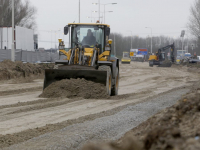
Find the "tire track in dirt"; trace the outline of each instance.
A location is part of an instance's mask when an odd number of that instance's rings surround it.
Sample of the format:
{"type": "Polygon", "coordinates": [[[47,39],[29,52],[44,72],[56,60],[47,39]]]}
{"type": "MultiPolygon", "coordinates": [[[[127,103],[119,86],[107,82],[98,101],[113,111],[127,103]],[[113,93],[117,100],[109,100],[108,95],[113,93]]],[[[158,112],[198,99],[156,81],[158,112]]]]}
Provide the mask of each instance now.
{"type": "MultiPolygon", "coordinates": [[[[20,143],[26,141],[35,137],[37,137],[46,133],[52,132],[57,130],[62,129],[68,126],[79,123],[82,123],[86,121],[94,120],[94,119],[113,115],[127,107],[131,105],[135,105],[144,102],[146,102],[153,98],[156,98],[164,94],[170,93],[170,92],[181,89],[182,88],[178,88],[176,89],[170,90],[166,92],[158,94],[158,95],[150,97],[150,96],[142,100],[135,102],[122,106],[117,107],[107,111],[99,112],[101,113],[92,114],[78,118],[79,119],[73,119],[58,123],[52,124],[47,124],[46,126],[25,130],[21,132],[10,134],[4,135],[0,135],[0,148],[7,147],[14,144],[20,143]]],[[[125,99],[123,94],[118,97],[121,97],[122,100],[125,99]]],[[[126,94],[126,96],[130,96],[131,94],[126,94]]],[[[133,94],[132,94],[133,97],[135,95],[133,94]]],[[[186,87],[181,87],[184,88],[186,87]]],[[[187,88],[189,88],[188,86],[187,88]]],[[[128,97],[130,98],[132,97],[128,97]]],[[[142,96],[142,93],[141,94],[142,96]]]]}
{"type": "MultiPolygon", "coordinates": [[[[26,102],[15,104],[5,106],[0,109],[0,113],[6,115],[0,117],[0,121],[2,122],[2,128],[3,126],[3,121],[7,121],[7,127],[4,122],[4,127],[8,129],[2,129],[0,133],[2,134],[6,133],[10,133],[10,135],[0,135],[0,142],[3,141],[0,145],[0,147],[4,147],[12,144],[22,142],[37,136],[63,128],[71,124],[82,122],[93,119],[113,114],[117,112],[122,108],[124,108],[129,105],[133,105],[144,101],[148,101],[150,98],[154,98],[165,93],[186,87],[192,85],[193,80],[197,79],[196,75],[193,79],[187,80],[191,83],[187,85],[186,79],[183,77],[189,78],[191,74],[184,71],[175,71],[172,67],[172,70],[164,68],[150,68],[147,63],[134,63],[130,65],[121,65],[120,74],[122,80],[120,80],[120,90],[125,89],[125,92],[118,96],[110,99],[98,100],[84,100],[83,98],[71,99],[46,99],[35,101],[26,102]],[[131,82],[136,83],[139,81],[133,81],[138,78],[139,80],[141,77],[142,86],[139,84],[132,84],[126,89],[126,85],[131,82]],[[175,77],[177,77],[186,72],[186,75],[181,75],[181,80],[173,83],[175,77]],[[152,78],[145,79],[143,75],[148,75],[153,74],[152,78]],[[24,121],[20,130],[17,125],[18,122],[20,127],[20,121],[24,121]],[[169,84],[166,78],[164,77],[172,77],[172,78],[169,84]],[[84,106],[84,108],[79,110],[76,108],[84,106]],[[62,119],[57,122],[62,122],[60,123],[56,122],[59,117],[62,119]],[[54,120],[47,120],[52,117],[54,117],[54,120]],[[76,112],[75,116],[71,116],[71,119],[69,116],[75,114],[76,112]],[[16,122],[16,126],[9,126],[15,124],[16,122]],[[155,85],[150,84],[155,82],[155,85]],[[126,80],[123,80],[124,76],[126,80]],[[75,111],[80,111],[78,113],[75,111]],[[9,127],[11,128],[9,131],[9,127]],[[185,82],[182,84],[180,83],[185,82]]],[[[18,88],[26,86],[28,84],[23,84],[25,85],[18,86],[18,88]]],[[[40,83],[41,88],[43,83],[40,83]]],[[[35,83],[31,83],[32,85],[35,83]]]]}
{"type": "MultiPolygon", "coordinates": [[[[65,98],[66,99],[60,98],[56,98],[42,99],[34,101],[27,102],[23,102],[15,104],[9,105],[0,106],[0,109],[7,108],[18,107],[18,109],[14,111],[7,113],[8,115],[11,114],[26,112],[37,110],[53,107],[59,106],[74,102],[79,101],[84,99],[78,97],[76,98],[71,99],[65,98]],[[28,106],[26,107],[20,107],[22,106],[28,106]]],[[[144,97],[150,94],[152,92],[148,90],[147,91],[143,91],[138,93],[125,94],[116,96],[112,96],[112,97],[106,99],[102,99],[102,100],[106,100],[117,101],[121,99],[126,99],[138,98],[144,97]]],[[[99,100],[101,100],[100,98],[99,100]]]]}

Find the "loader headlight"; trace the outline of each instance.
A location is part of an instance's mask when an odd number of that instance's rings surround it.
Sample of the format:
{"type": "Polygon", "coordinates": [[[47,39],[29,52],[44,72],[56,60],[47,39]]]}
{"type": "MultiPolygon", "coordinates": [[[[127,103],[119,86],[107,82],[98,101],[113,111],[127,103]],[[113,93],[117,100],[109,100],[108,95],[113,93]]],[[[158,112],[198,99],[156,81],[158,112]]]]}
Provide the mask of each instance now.
{"type": "Polygon", "coordinates": [[[111,46],[112,43],[112,39],[109,39],[108,42],[111,46]]]}

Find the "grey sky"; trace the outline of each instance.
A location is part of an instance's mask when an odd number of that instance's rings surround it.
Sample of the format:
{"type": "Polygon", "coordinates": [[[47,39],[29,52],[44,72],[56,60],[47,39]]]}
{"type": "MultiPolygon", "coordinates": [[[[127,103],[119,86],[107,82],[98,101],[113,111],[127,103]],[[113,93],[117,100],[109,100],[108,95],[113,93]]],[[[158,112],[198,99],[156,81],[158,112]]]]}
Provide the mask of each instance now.
{"type": "MultiPolygon", "coordinates": [[[[112,3],[118,3],[115,5],[106,5],[106,11],[114,11],[111,13],[106,13],[106,23],[111,25],[111,32],[116,32],[121,33],[124,35],[130,35],[129,29],[133,32],[133,35],[137,35],[143,37],[150,35],[150,29],[144,28],[147,26],[152,27],[153,31],[153,35],[163,35],[173,37],[178,37],[186,25],[190,13],[189,12],[190,6],[193,4],[194,0],[101,0],[101,4],[112,3]]],[[[69,23],[74,22],[78,22],[78,4],[79,0],[30,0],[33,5],[37,7],[38,11],[37,15],[37,19],[39,38],[39,47],[50,48],[53,44],[55,48],[55,42],[59,37],[63,38],[63,31],[60,31],[55,34],[47,31],[54,30],[63,30],[63,27],[69,23]]],[[[99,0],[81,0],[81,23],[88,23],[92,20],[86,16],[91,17],[91,11],[98,11],[98,6],[91,3],[97,3],[99,0]]],[[[93,17],[98,17],[98,13],[92,13],[93,17]]],[[[101,10],[103,13],[103,6],[101,6],[101,10]]],[[[65,42],[68,37],[64,37],[65,42]]]]}

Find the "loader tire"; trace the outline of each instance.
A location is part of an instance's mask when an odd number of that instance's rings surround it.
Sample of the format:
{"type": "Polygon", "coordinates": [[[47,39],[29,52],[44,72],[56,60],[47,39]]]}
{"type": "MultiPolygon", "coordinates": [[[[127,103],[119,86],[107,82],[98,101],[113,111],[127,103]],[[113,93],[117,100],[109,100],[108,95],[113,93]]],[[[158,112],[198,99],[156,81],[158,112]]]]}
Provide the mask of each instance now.
{"type": "Polygon", "coordinates": [[[111,68],[109,66],[101,66],[97,69],[103,71],[107,71],[106,87],[106,91],[109,96],[111,96],[112,81],[112,77],[111,68]]]}
{"type": "Polygon", "coordinates": [[[117,67],[116,69],[114,83],[114,85],[111,91],[111,95],[113,96],[118,95],[119,79],[119,70],[117,67]]]}

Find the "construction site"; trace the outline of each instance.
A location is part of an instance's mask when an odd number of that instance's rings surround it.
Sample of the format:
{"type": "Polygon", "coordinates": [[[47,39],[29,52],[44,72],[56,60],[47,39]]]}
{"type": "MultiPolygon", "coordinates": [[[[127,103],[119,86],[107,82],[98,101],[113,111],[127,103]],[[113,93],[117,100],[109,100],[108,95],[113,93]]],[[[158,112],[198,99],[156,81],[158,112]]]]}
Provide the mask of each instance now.
{"type": "MultiPolygon", "coordinates": [[[[98,5],[99,11],[91,11],[91,22],[85,21],[80,21],[82,14],[86,13],[81,9],[81,5],[86,6],[87,1],[83,3],[79,0],[79,21],[65,22],[75,13],[69,10],[75,5],[74,1],[67,7],[68,2],[59,3],[49,0],[48,7],[43,7],[42,1],[37,5],[40,11],[49,12],[48,17],[40,12],[38,26],[46,29],[35,34],[36,25],[35,18],[36,8],[28,1],[24,2],[12,0],[8,1],[0,0],[1,40],[0,47],[0,150],[7,150],[200,150],[200,37],[198,33],[200,24],[197,16],[200,14],[200,0],[196,0],[191,7],[191,15],[190,22],[196,22],[187,26],[188,30],[172,27],[166,23],[167,29],[160,30],[158,26],[156,31],[164,31],[168,33],[153,33],[161,36],[152,36],[153,21],[147,21],[148,10],[141,12],[139,5],[146,7],[146,3],[151,12],[159,12],[157,3],[171,7],[167,2],[145,2],[137,2],[138,6],[128,11],[141,13],[141,18],[136,21],[125,24],[119,13],[117,19],[105,21],[105,13],[114,11],[105,11],[105,6],[119,4],[111,3],[102,4],[99,0],[91,5],[98,5]],[[66,8],[69,15],[65,19],[55,20],[61,16],[61,9],[64,13],[66,8]],[[151,38],[143,33],[144,28],[151,29],[151,38]],[[48,26],[56,28],[55,22],[63,28],[49,31],[48,26]],[[178,38],[167,36],[170,32],[177,34],[178,38]],[[124,24],[122,28],[119,23],[114,21],[118,19],[124,24]],[[128,36],[121,29],[128,31],[132,34],[128,36]],[[137,36],[136,31],[140,32],[146,36],[137,36]],[[100,5],[104,5],[104,12],[101,12],[100,5]],[[92,17],[92,13],[98,13],[98,17],[92,17]],[[140,28],[142,23],[149,26],[140,28]],[[173,32],[181,29],[181,36],[179,32],[173,32]],[[51,6],[60,6],[58,9],[51,6]],[[49,8],[54,8],[49,11],[45,11],[49,8]],[[190,32],[193,38],[188,37],[190,32]],[[53,12],[55,8],[60,11],[53,12]],[[133,24],[138,29],[133,29],[133,24]],[[41,32],[47,32],[46,36],[41,32]],[[56,15],[50,13],[60,13],[56,15]],[[12,27],[10,26],[12,17],[12,27]],[[49,24],[48,20],[53,20],[49,24]],[[39,48],[40,44],[44,47],[39,48]]],[[[116,9],[126,16],[130,13],[125,12],[124,8],[128,10],[129,6],[125,6],[121,1],[115,0],[121,5],[116,9]]],[[[158,21],[153,25],[161,26],[158,21]]],[[[183,6],[190,4],[188,0],[183,6]]],[[[82,7],[86,11],[89,7],[82,7]]],[[[128,4],[134,5],[129,0],[128,4]]],[[[37,4],[37,0],[32,3],[37,4]]],[[[176,8],[174,12],[178,13],[176,8]]]]}
{"type": "Polygon", "coordinates": [[[104,85],[81,79],[65,79],[55,82],[43,91],[43,84],[44,70],[54,68],[54,64],[43,64],[37,65],[29,64],[25,64],[18,62],[4,61],[0,63],[0,96],[0,123],[0,148],[7,150],[20,149],[18,150],[35,149],[64,149],[68,150],[75,149],[80,149],[84,146],[83,150],[118,150],[137,149],[135,150],[152,149],[196,149],[200,149],[199,140],[199,121],[200,81],[200,67],[196,65],[189,66],[185,65],[172,65],[172,67],[149,67],[148,62],[131,62],[131,64],[120,64],[119,92],[117,96],[107,96],[104,85]]]}

